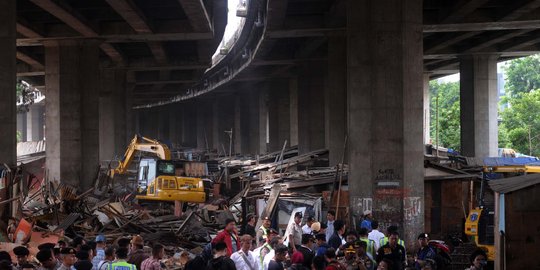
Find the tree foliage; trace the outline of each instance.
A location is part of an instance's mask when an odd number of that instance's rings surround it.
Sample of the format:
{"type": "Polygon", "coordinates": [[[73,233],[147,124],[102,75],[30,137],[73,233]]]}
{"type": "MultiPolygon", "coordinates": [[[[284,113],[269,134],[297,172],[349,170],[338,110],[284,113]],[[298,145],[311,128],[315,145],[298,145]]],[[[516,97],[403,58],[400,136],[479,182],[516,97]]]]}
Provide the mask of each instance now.
{"type": "Polygon", "coordinates": [[[519,94],[523,93],[527,93],[533,90],[540,89],[540,55],[535,55],[533,56],[525,57],[512,60],[509,63],[505,68],[507,78],[507,82],[505,87],[507,92],[507,96],[508,100],[515,98],[518,98],[519,94]]]}
{"type": "Polygon", "coordinates": [[[540,113],[540,88],[529,92],[519,94],[516,98],[510,98],[510,107],[502,111],[500,115],[502,120],[500,127],[501,133],[505,133],[506,138],[502,139],[503,146],[514,149],[519,152],[536,156],[540,156],[540,117],[538,117],[538,113],[540,113]]]}
{"type": "Polygon", "coordinates": [[[430,125],[430,135],[433,144],[437,143],[441,146],[460,151],[460,132],[461,128],[460,123],[460,90],[459,82],[452,82],[440,83],[436,81],[430,81],[430,106],[431,110],[430,125]],[[438,114],[438,142],[436,137],[437,129],[437,112],[438,114]]]}

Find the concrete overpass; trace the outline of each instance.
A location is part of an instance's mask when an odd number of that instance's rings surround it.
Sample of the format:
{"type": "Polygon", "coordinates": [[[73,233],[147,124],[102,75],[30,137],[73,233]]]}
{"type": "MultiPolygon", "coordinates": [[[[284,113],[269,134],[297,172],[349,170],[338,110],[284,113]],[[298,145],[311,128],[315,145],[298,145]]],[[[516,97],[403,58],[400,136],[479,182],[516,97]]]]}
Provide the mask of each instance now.
{"type": "Polygon", "coordinates": [[[279,149],[285,140],[305,152],[321,148],[330,149],[330,164],[339,164],[345,138],[348,133],[346,160],[350,166],[351,208],[356,212],[371,208],[381,221],[402,223],[409,241],[423,228],[423,149],[428,123],[427,83],[430,79],[461,71],[462,152],[466,155],[483,157],[497,154],[497,121],[496,62],[536,53],[540,42],[540,0],[402,1],[397,0],[361,1],[331,0],[247,0],[246,21],[237,41],[217,63],[211,64],[211,56],[219,45],[226,22],[226,2],[213,0],[165,0],[161,1],[115,0],[84,1],[74,0],[11,0],[0,3],[0,58],[3,64],[0,70],[0,124],[0,160],[9,164],[15,162],[15,77],[23,78],[44,89],[46,96],[45,120],[47,145],[47,167],[50,177],[83,188],[89,186],[99,160],[122,153],[129,137],[135,132],[187,146],[216,149],[230,142],[225,130],[233,129],[235,154],[258,154],[279,149]],[[399,196],[388,195],[388,189],[399,190],[399,196]]]}

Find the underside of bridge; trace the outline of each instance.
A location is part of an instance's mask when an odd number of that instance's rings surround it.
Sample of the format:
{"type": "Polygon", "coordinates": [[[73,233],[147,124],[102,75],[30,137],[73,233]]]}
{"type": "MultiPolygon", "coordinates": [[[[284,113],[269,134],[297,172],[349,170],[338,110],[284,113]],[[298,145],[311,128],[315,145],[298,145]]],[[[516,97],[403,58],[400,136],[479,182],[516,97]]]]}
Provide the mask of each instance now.
{"type": "Polygon", "coordinates": [[[423,215],[410,214],[410,208],[424,209],[423,162],[424,142],[429,141],[429,107],[427,85],[430,79],[461,72],[461,117],[463,154],[480,157],[497,155],[497,62],[537,53],[540,49],[540,0],[407,0],[247,0],[243,27],[237,31],[236,42],[226,45],[221,42],[227,22],[227,2],[223,0],[166,0],[154,1],[132,0],[10,0],[0,2],[0,124],[0,162],[15,164],[16,119],[14,90],[17,78],[25,80],[44,92],[46,97],[45,116],[45,136],[47,143],[47,168],[49,177],[72,185],[89,187],[99,161],[121,156],[134,133],[169,142],[175,145],[217,152],[229,147],[231,129],[233,154],[254,155],[280,150],[286,140],[289,146],[297,145],[301,154],[327,147],[331,166],[341,163],[342,154],[349,165],[350,208],[355,212],[372,209],[381,222],[400,222],[410,243],[423,228],[423,215]],[[385,198],[383,192],[389,185],[401,189],[403,196],[385,198]],[[223,49],[223,53],[211,59],[217,49],[223,49]]]}

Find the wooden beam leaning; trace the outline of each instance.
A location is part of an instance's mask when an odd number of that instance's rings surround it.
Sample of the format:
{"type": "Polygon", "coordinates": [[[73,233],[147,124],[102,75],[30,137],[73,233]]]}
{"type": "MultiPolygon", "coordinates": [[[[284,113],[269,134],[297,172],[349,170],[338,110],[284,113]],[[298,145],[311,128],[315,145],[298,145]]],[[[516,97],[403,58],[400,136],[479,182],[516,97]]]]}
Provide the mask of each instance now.
{"type": "Polygon", "coordinates": [[[184,11],[189,20],[192,27],[195,32],[213,32],[213,28],[212,23],[202,0],[178,0],[184,11]]]}
{"type": "MultiPolygon", "coordinates": [[[[87,37],[95,38],[99,36],[97,32],[89,26],[89,23],[85,22],[83,18],[74,11],[70,9],[67,5],[63,4],[60,6],[60,1],[44,0],[29,0],[33,3],[53,15],[84,36],[87,37]]],[[[112,45],[108,44],[101,44],[100,47],[112,60],[118,63],[123,62],[123,58],[119,52],[112,45]]]]}

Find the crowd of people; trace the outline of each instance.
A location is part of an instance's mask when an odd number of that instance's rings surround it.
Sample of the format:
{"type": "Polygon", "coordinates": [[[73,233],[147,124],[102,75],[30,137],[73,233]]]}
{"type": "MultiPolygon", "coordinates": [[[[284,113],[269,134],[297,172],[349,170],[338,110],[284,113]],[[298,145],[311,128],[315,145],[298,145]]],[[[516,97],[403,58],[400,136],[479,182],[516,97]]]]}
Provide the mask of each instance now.
{"type": "MultiPolygon", "coordinates": [[[[224,228],[206,245],[201,254],[193,257],[183,266],[187,270],[198,269],[215,270],[219,269],[228,270],[323,270],[426,269],[438,269],[437,252],[429,244],[429,234],[421,233],[418,237],[418,250],[409,256],[396,226],[389,226],[385,234],[379,231],[379,223],[372,219],[371,212],[366,211],[357,229],[347,229],[345,222],[336,219],[335,211],[329,210],[324,224],[308,216],[304,225],[302,212],[294,213],[294,220],[288,225],[284,235],[280,235],[272,226],[271,217],[263,217],[261,227],[255,228],[258,216],[248,215],[247,224],[240,229],[241,234],[237,234],[237,225],[234,219],[227,220],[224,228]]],[[[122,237],[109,244],[103,235],[98,235],[94,240],[76,236],[69,244],[63,241],[38,245],[39,252],[31,258],[29,249],[23,245],[13,249],[16,260],[12,261],[9,252],[0,251],[0,270],[157,270],[166,269],[164,264],[165,250],[161,244],[145,242],[141,236],[122,237]],[[144,249],[145,244],[151,246],[151,254],[147,253],[144,249]]],[[[480,250],[472,254],[470,270],[482,270],[486,263],[487,255],[480,250]]]]}

